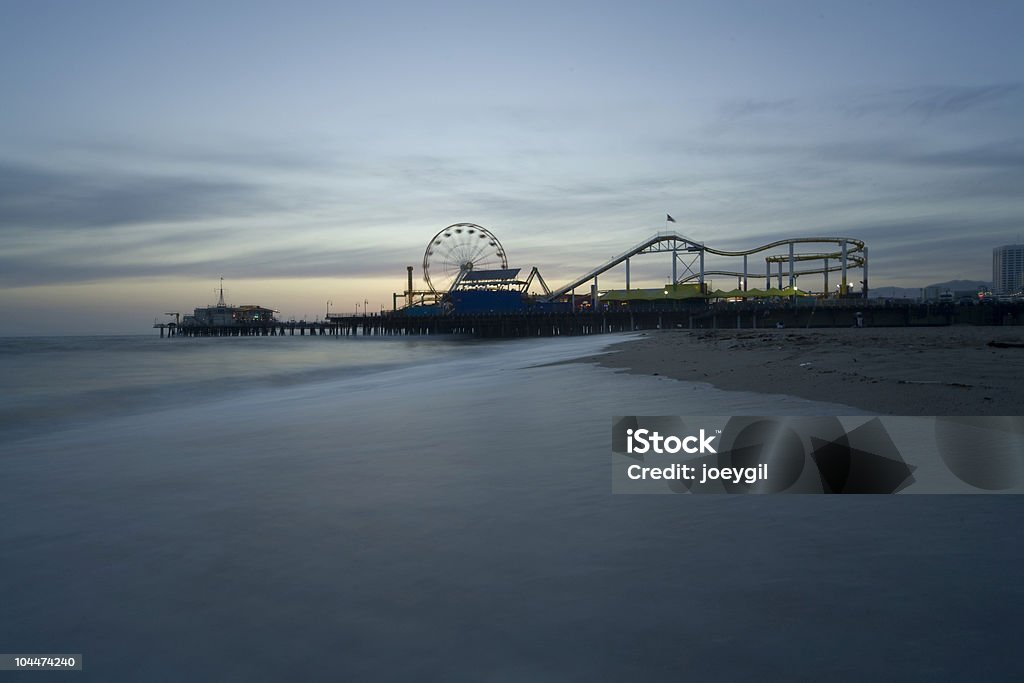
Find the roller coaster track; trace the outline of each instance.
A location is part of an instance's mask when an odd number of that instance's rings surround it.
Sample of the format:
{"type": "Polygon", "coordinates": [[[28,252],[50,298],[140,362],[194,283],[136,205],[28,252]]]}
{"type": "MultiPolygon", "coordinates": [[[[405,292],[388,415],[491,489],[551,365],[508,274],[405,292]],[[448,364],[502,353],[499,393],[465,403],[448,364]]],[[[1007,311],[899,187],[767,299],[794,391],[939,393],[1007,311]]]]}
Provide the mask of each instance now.
{"type": "Polygon", "coordinates": [[[706,272],[703,268],[703,257],[705,253],[728,257],[744,257],[789,245],[792,253],[771,255],[764,258],[767,264],[789,262],[819,260],[824,263],[820,268],[786,272],[786,277],[842,271],[855,267],[867,268],[867,248],[862,240],[846,237],[801,237],[778,240],[748,250],[732,251],[714,249],[674,231],[658,232],[567,284],[551,292],[545,299],[553,300],[594,279],[598,276],[640,254],[662,252],[684,252],[697,253],[701,259],[701,271],[680,278],[678,282],[688,282],[697,279],[703,280],[707,275],[717,275],[743,277],[768,277],[771,273],[755,274],[748,272],[715,270],[706,272]],[[792,244],[837,244],[839,248],[836,252],[798,253],[792,252],[792,244]],[[840,262],[832,267],[826,263],[833,259],[840,262]]]}
{"type": "Polygon", "coordinates": [[[671,242],[684,244],[684,251],[698,251],[705,248],[702,244],[673,231],[662,231],[655,234],[631,248],[614,257],[605,263],[593,269],[582,276],[562,287],[552,291],[551,295],[546,298],[552,300],[562,296],[616,266],[624,262],[629,258],[641,253],[652,253],[656,251],[669,251],[673,249],[660,248],[664,243],[671,242]]]}
{"type": "MultiPolygon", "coordinates": [[[[802,237],[775,241],[749,250],[733,252],[706,248],[707,253],[731,257],[745,256],[777,248],[788,244],[835,243],[841,247],[844,242],[848,245],[846,256],[846,269],[863,267],[866,262],[865,242],[857,239],[842,237],[802,237]]],[[[793,261],[822,261],[823,265],[817,268],[793,271],[792,276],[797,277],[803,275],[822,274],[829,272],[841,272],[843,268],[842,260],[843,255],[841,249],[834,252],[793,253],[793,261]],[[837,261],[835,265],[827,265],[828,261],[837,261]]],[[[744,273],[740,271],[707,270],[702,273],[705,277],[709,275],[743,277],[762,277],[761,274],[744,273]]],[[[788,263],[790,258],[789,254],[776,254],[765,257],[765,263],[788,263]]],[[[680,283],[689,282],[700,277],[699,274],[691,274],[679,279],[680,283]]],[[[789,273],[782,273],[788,277],[789,273]]]]}

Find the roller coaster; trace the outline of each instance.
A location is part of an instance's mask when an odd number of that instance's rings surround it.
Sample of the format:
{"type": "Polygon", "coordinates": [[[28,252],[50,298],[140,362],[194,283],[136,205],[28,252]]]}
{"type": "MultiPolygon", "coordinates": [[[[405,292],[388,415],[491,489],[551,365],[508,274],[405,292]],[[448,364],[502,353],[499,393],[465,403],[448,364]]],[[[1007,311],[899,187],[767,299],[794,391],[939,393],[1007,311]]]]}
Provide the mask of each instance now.
{"type": "Polygon", "coordinates": [[[777,278],[778,290],[783,289],[783,276],[788,277],[788,289],[795,289],[798,276],[824,275],[824,292],[829,292],[828,275],[835,272],[841,273],[839,292],[844,295],[849,293],[848,271],[852,268],[862,268],[863,295],[867,297],[868,248],[862,240],[846,237],[801,237],[782,239],[747,250],[731,251],[715,249],[673,231],[663,231],[657,233],[558,289],[552,291],[544,300],[552,301],[589,282],[596,284],[599,276],[624,263],[626,291],[630,289],[630,262],[632,258],[643,254],[672,252],[672,284],[682,284],[698,281],[703,292],[706,276],[725,276],[738,278],[736,292],[748,291],[750,278],[755,277],[749,269],[749,256],[788,246],[788,253],[765,255],[765,288],[770,290],[772,277],[777,278]],[[705,254],[727,257],[741,257],[743,261],[742,270],[705,269],[705,254]],[[836,244],[836,250],[796,253],[797,244],[836,244]],[[821,261],[821,266],[797,270],[796,262],[821,261]],[[777,273],[772,274],[772,263],[777,264],[777,273]],[[783,265],[788,263],[788,272],[783,272],[783,265]],[[681,264],[684,272],[678,272],[681,264]]]}

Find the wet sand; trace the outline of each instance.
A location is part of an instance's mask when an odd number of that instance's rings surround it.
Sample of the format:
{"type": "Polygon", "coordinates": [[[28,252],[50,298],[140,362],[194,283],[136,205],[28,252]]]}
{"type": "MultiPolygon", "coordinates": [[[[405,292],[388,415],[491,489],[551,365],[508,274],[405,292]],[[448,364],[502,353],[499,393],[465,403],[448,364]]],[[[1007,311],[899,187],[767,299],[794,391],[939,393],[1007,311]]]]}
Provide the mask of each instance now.
{"type": "Polygon", "coordinates": [[[610,353],[585,360],[627,372],[709,383],[721,389],[792,395],[810,399],[844,404],[883,414],[912,415],[1019,415],[1024,398],[1024,347],[999,348],[988,343],[1024,344],[1024,327],[933,327],[921,328],[718,330],[669,330],[646,333],[642,339],[615,345],[610,353]]]}

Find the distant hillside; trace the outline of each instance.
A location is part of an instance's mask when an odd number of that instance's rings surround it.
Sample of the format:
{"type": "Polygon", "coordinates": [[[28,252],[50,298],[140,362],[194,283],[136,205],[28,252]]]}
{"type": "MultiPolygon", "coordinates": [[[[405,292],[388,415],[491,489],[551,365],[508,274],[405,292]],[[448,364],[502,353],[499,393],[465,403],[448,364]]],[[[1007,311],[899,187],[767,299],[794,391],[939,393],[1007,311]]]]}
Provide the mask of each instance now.
{"type": "MultiPolygon", "coordinates": [[[[902,298],[919,299],[922,293],[922,288],[890,287],[878,287],[870,290],[868,295],[872,298],[898,299],[902,298]]],[[[945,282],[928,285],[924,289],[943,291],[950,290],[954,292],[961,291],[976,291],[990,288],[990,283],[985,281],[953,280],[945,282]]]]}
{"type": "Polygon", "coordinates": [[[899,299],[906,298],[915,299],[920,297],[921,292],[920,288],[888,287],[878,287],[869,290],[869,298],[899,299]]]}
{"type": "Polygon", "coordinates": [[[981,288],[988,289],[992,286],[990,282],[982,281],[958,280],[953,280],[926,286],[927,288],[948,289],[954,291],[962,291],[971,290],[976,291],[981,288]]]}

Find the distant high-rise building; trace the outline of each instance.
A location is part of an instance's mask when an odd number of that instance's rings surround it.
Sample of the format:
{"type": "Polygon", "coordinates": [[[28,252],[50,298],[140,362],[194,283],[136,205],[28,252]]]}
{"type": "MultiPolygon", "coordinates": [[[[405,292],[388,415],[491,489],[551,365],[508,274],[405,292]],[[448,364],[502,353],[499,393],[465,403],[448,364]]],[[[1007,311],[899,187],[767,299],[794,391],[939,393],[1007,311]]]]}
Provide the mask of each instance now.
{"type": "Polygon", "coordinates": [[[1007,294],[1020,292],[1024,287],[1024,244],[996,247],[993,251],[993,291],[997,294],[1007,294]]]}

